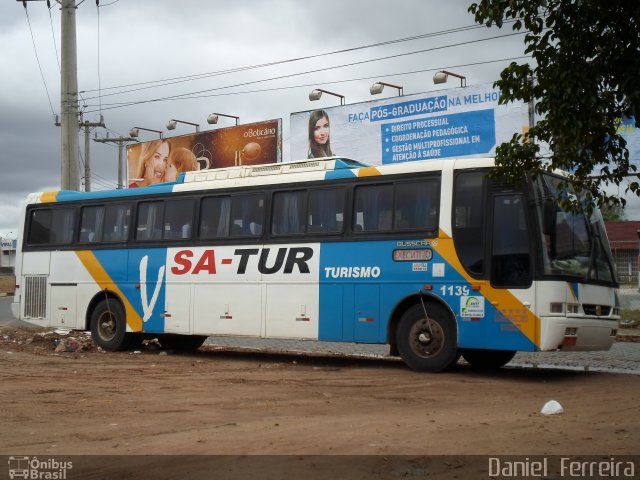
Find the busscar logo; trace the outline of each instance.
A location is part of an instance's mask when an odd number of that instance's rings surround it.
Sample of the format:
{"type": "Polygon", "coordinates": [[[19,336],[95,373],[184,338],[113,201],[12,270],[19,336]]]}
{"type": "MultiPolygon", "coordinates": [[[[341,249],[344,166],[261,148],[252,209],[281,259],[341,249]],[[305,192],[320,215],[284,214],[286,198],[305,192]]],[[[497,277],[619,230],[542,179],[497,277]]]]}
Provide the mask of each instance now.
{"type": "Polygon", "coordinates": [[[8,460],[9,478],[13,479],[52,480],[67,480],[67,471],[73,468],[72,461],[61,461],[51,458],[41,460],[36,457],[20,456],[10,456],[8,460]]]}

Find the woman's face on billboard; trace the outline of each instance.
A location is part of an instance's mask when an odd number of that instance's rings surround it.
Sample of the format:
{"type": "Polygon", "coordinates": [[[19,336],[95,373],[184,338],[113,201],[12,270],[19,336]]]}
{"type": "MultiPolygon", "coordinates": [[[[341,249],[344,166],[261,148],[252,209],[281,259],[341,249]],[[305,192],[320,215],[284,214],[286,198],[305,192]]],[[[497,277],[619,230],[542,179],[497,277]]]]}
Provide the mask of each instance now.
{"type": "Polygon", "coordinates": [[[145,177],[149,183],[158,183],[163,182],[166,168],[167,160],[169,153],[169,144],[166,142],[161,142],[151,158],[148,162],[145,169],[145,177]]]}
{"type": "Polygon", "coordinates": [[[329,120],[325,117],[321,117],[316,123],[313,136],[314,140],[317,144],[323,145],[326,144],[329,139],[330,130],[329,127],[329,120]]]}

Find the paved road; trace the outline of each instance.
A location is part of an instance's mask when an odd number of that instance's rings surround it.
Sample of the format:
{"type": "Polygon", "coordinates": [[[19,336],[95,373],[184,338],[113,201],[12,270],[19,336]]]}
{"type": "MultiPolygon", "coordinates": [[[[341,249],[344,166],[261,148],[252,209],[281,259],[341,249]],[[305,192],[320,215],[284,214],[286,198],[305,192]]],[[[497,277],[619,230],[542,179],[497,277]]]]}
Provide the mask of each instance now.
{"type": "MultiPolygon", "coordinates": [[[[518,353],[509,365],[514,367],[570,369],[628,373],[640,375],[640,343],[626,342],[618,342],[607,352],[556,352],[518,353]]],[[[386,357],[388,353],[388,346],[347,343],[268,339],[256,339],[236,337],[209,337],[207,344],[217,346],[266,351],[304,353],[350,355],[373,357],[386,357]]],[[[11,297],[0,297],[0,325],[29,325],[13,319],[10,309],[11,297]]]]}

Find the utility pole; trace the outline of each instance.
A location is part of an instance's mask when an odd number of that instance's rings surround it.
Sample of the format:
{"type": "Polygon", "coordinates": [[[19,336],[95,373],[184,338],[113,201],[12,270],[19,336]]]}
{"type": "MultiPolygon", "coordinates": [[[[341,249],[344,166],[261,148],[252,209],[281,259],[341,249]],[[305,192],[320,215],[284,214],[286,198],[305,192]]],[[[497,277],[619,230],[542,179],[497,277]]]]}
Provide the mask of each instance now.
{"type": "Polygon", "coordinates": [[[121,137],[109,138],[108,137],[100,139],[98,138],[94,138],[94,141],[101,143],[118,143],[118,184],[117,189],[124,189],[124,165],[123,167],[124,160],[123,153],[124,145],[129,142],[138,141],[134,138],[130,137],[121,137]]]}
{"type": "Polygon", "coordinates": [[[77,68],[76,21],[76,7],[75,0],[59,0],[61,7],[61,190],[79,190],[78,155],[79,151],[78,138],[78,101],[77,68]]]}
{"type": "MultiPolygon", "coordinates": [[[[61,126],[61,190],[79,190],[78,154],[79,150],[77,124],[78,126],[78,105],[77,68],[76,25],[76,7],[75,0],[55,0],[60,4],[61,12],[61,115],[59,124],[56,115],[56,124],[61,126]]],[[[40,1],[38,0],[16,0],[22,3],[26,10],[28,1],[40,1]]],[[[47,5],[50,9],[50,1],[48,0],[47,5]]]]}
{"type": "Polygon", "coordinates": [[[88,121],[82,121],[82,117],[79,125],[84,129],[84,172],[85,188],[85,192],[91,192],[91,181],[90,176],[91,172],[90,165],[90,127],[101,127],[105,128],[104,120],[101,114],[100,118],[100,122],[93,123],[88,121]]]}

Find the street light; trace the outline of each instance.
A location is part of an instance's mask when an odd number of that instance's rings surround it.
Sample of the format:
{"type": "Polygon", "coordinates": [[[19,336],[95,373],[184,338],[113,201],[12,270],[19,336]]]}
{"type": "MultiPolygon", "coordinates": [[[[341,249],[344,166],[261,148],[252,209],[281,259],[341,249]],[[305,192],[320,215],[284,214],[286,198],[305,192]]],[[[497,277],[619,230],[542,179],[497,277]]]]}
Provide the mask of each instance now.
{"type": "Polygon", "coordinates": [[[184,121],[176,119],[171,119],[167,124],[166,126],[167,130],[174,130],[176,127],[177,123],[181,123],[190,125],[195,126],[197,134],[200,130],[199,127],[199,124],[191,122],[184,121]]]}
{"type": "Polygon", "coordinates": [[[207,118],[207,123],[210,124],[217,124],[219,119],[219,116],[235,119],[235,123],[236,127],[238,125],[239,117],[237,116],[230,115],[218,113],[211,113],[207,118]]]}
{"type": "Polygon", "coordinates": [[[315,89],[309,93],[309,100],[312,101],[316,101],[320,99],[322,95],[322,93],[324,93],[335,96],[340,98],[340,104],[343,105],[345,104],[345,97],[342,95],[322,89],[315,89]]]}
{"type": "Polygon", "coordinates": [[[388,83],[382,82],[376,82],[370,87],[370,91],[371,95],[376,95],[382,93],[383,90],[385,86],[386,86],[398,89],[398,96],[402,96],[403,94],[403,87],[388,83]]]}
{"type": "Polygon", "coordinates": [[[163,139],[163,135],[162,131],[140,127],[133,127],[129,132],[129,136],[135,138],[137,138],[139,134],[139,130],[143,130],[153,132],[155,132],[159,134],[160,139],[163,139]]]}
{"type": "Polygon", "coordinates": [[[466,77],[446,70],[443,70],[435,73],[433,79],[434,84],[439,84],[448,82],[448,76],[450,75],[460,79],[460,87],[466,87],[466,77]]]}

